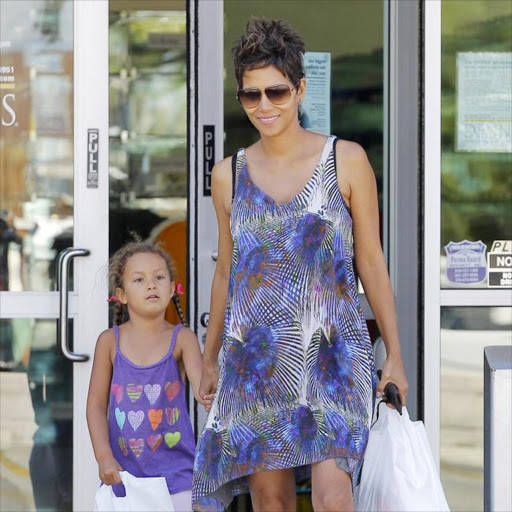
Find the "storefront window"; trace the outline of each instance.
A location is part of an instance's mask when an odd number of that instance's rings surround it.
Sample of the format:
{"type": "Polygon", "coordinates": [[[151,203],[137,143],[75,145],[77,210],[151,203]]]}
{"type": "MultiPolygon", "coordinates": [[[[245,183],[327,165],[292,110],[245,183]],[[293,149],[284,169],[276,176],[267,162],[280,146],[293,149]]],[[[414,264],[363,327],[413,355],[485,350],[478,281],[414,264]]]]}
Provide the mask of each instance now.
{"type": "MultiPolygon", "coordinates": [[[[144,10],[146,2],[110,2],[110,57],[109,61],[110,83],[109,169],[110,211],[109,249],[110,255],[135,236],[160,243],[172,256],[177,268],[178,280],[186,288],[182,301],[186,307],[187,250],[187,77],[186,54],[186,5],[184,1],[150,3],[154,7],[165,7],[173,10],[144,10]]],[[[168,320],[178,323],[174,307],[169,307],[168,320]]]]}
{"type": "Polygon", "coordinates": [[[0,145],[0,291],[50,291],[56,289],[55,266],[59,252],[73,245],[73,210],[74,204],[73,181],[73,1],[28,0],[23,2],[12,0],[2,0],[0,10],[0,116],[1,120],[0,145]]]}
{"type": "Polygon", "coordinates": [[[483,511],[484,410],[483,401],[483,351],[486,346],[499,345],[511,345],[512,308],[503,307],[483,308],[472,307],[460,308],[445,307],[441,309],[441,439],[440,453],[442,482],[451,510],[458,511],[483,511]]]}
{"type": "Polygon", "coordinates": [[[512,65],[512,6],[510,2],[495,0],[475,0],[471,1],[445,0],[442,4],[442,158],[441,249],[442,257],[441,281],[443,289],[460,287],[484,288],[488,286],[485,251],[491,251],[494,241],[512,240],[512,87],[511,83],[512,65]]]}

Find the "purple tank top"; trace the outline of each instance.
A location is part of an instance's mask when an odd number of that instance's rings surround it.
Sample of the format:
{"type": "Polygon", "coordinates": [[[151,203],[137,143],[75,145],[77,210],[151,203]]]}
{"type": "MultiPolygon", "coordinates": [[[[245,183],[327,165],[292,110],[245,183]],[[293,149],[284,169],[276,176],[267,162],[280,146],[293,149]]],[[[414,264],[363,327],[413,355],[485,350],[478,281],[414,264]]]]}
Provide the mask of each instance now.
{"type": "MultiPolygon", "coordinates": [[[[123,469],[137,477],[165,477],[171,494],[191,489],[195,444],[185,396],[185,384],[180,375],[177,363],[172,354],[178,333],[183,325],[179,324],[174,329],[167,354],[159,361],[151,365],[143,366],[136,365],[122,354],[119,344],[119,333],[117,325],[114,326],[116,348],[110,392],[109,409],[109,431],[111,448],[114,456],[123,469]]],[[[114,493],[119,496],[123,494],[123,487],[114,485],[114,493]]]]}

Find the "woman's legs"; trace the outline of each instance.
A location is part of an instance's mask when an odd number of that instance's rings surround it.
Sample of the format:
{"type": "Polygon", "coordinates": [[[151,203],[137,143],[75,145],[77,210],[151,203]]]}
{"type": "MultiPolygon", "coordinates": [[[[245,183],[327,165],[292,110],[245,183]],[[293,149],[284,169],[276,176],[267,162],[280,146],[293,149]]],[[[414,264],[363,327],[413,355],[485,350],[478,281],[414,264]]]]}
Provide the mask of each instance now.
{"type": "Polygon", "coordinates": [[[262,472],[253,474],[248,477],[252,503],[254,512],[294,512],[296,509],[296,498],[294,469],[288,469],[286,470],[275,470],[262,472]]]}
{"type": "Polygon", "coordinates": [[[313,507],[315,512],[353,512],[353,507],[352,484],[350,474],[337,467],[335,459],[328,459],[312,465],[312,497],[313,507]]]}

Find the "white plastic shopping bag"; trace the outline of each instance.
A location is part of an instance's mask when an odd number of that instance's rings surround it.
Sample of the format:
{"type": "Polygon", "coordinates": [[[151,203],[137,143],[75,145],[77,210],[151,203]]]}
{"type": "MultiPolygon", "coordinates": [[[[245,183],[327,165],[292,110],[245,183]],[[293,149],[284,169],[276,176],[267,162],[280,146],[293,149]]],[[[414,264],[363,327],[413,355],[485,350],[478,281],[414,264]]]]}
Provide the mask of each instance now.
{"type": "Polygon", "coordinates": [[[111,486],[103,485],[98,489],[95,497],[94,512],[174,512],[174,509],[165,478],[163,477],[156,477],[138,478],[123,470],[120,474],[126,491],[126,497],[116,497],[111,486]]]}
{"type": "Polygon", "coordinates": [[[412,422],[405,406],[402,411],[402,416],[395,410],[382,403],[378,409],[379,415],[377,420],[371,428],[363,465],[360,484],[356,490],[354,498],[354,509],[358,512],[444,512],[449,510],[422,421],[412,422]]]}

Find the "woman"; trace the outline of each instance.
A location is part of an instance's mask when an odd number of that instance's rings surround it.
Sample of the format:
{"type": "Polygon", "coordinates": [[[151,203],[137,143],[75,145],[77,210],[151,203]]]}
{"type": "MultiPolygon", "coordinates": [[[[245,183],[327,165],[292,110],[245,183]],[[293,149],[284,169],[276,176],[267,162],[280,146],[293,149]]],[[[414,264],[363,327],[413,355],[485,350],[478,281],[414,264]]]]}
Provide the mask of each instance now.
{"type": "Polygon", "coordinates": [[[306,91],[303,64],[304,44],[298,34],[281,22],[254,18],[247,24],[247,32],[233,49],[239,101],[261,137],[256,143],[213,167],[212,194],[218,220],[219,237],[218,260],[212,287],[210,316],[205,348],[200,397],[216,391],[214,402],[196,451],[193,498],[195,510],[223,510],[236,494],[250,490],[254,510],[275,512],[296,509],[295,478],[311,471],[313,507],[317,511],[352,511],[353,490],[357,484],[369,433],[376,390],[380,393],[389,379],[397,384],[404,405],[408,387],[401,357],[392,291],[380,244],[376,182],[365,152],[358,144],[309,132],[298,124],[299,107],[306,91]],[[378,389],[371,345],[359,300],[353,266],[353,258],[388,351],[378,389]],[[222,344],[223,350],[219,376],[218,357],[222,344]]]}

